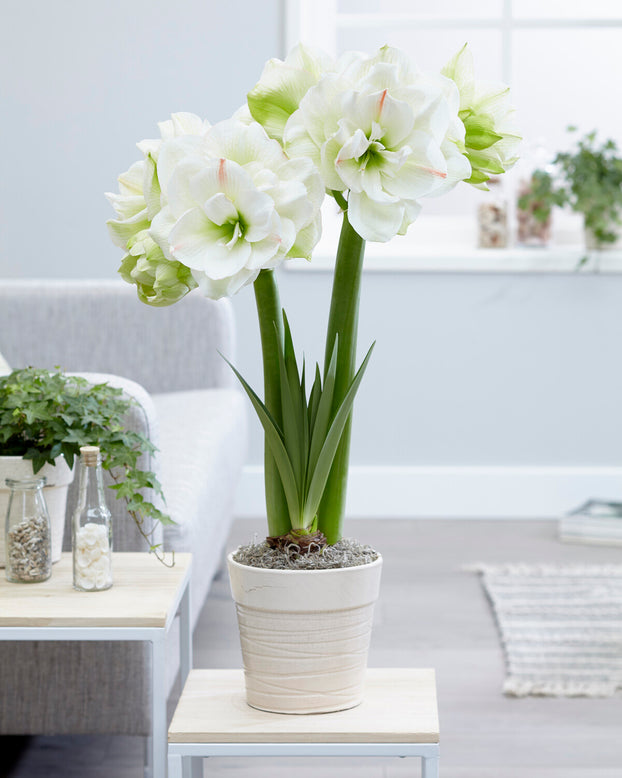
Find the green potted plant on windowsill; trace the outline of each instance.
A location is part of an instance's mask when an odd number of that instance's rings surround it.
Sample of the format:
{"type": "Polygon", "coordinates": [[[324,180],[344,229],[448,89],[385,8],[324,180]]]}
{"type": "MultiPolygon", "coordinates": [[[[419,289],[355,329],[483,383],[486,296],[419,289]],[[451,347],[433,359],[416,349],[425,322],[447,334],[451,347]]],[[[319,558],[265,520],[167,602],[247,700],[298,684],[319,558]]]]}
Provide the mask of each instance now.
{"type": "MultiPolygon", "coordinates": [[[[572,210],[583,215],[584,221],[586,249],[591,250],[618,249],[622,224],[622,160],[616,142],[610,138],[601,142],[597,140],[597,132],[593,131],[578,139],[573,150],[558,153],[555,157],[550,171],[536,170],[532,177],[532,189],[519,198],[518,205],[521,210],[529,211],[538,222],[545,223],[549,218],[553,207],[569,206],[572,210]]],[[[577,129],[569,126],[568,131],[574,133],[577,129]]]]}
{"type": "MultiPolygon", "coordinates": [[[[46,477],[47,485],[45,491],[52,527],[52,557],[55,562],[60,557],[65,519],[67,491],[73,477],[74,458],[79,457],[81,445],[97,445],[102,449],[102,467],[110,473],[116,497],[125,500],[128,513],[153,552],[162,560],[163,556],[159,546],[152,544],[153,522],[171,523],[170,518],[152,503],[142,497],[141,490],[150,489],[162,496],[161,487],[154,473],[137,467],[141,453],[153,453],[155,448],[144,435],[126,429],[124,419],[135,401],[116,388],[106,383],[92,384],[84,378],[30,367],[0,376],[0,516],[6,516],[8,500],[5,478],[26,478],[36,474],[46,477]]],[[[2,531],[0,545],[0,562],[4,565],[4,535],[2,531]]]]}

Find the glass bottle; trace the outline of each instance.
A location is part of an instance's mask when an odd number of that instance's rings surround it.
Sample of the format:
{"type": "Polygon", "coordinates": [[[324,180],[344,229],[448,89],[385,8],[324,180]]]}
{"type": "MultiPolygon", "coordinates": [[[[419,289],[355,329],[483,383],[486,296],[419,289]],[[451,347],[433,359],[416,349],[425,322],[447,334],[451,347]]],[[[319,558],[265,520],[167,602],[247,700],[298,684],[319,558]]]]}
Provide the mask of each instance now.
{"type": "Polygon", "coordinates": [[[73,571],[73,587],[81,591],[101,591],[112,587],[112,533],[111,514],[105,502],[100,449],[95,446],[81,446],[78,500],[72,522],[73,571]]]}
{"type": "Polygon", "coordinates": [[[51,541],[51,524],[42,489],[46,482],[45,478],[37,476],[23,479],[6,479],[5,482],[11,491],[7,510],[5,536],[6,576],[7,580],[14,583],[33,583],[45,581],[50,577],[52,568],[51,541]]]}

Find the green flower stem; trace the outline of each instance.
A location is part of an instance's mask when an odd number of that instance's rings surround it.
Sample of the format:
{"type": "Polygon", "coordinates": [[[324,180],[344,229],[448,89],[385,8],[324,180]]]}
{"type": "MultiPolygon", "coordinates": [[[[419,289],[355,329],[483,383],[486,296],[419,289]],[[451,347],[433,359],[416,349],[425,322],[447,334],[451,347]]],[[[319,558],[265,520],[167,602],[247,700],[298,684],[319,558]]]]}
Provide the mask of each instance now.
{"type": "MultiPolygon", "coordinates": [[[[333,410],[342,402],[355,373],[359,301],[365,242],[349,223],[347,211],[344,211],[342,228],[337,253],[325,350],[325,373],[329,363],[336,337],[338,341],[337,369],[333,403],[333,410]]],[[[351,428],[351,421],[347,420],[318,512],[318,528],[327,538],[329,544],[335,544],[341,537],[345,511],[351,428]]]]}
{"type": "MultiPolygon", "coordinates": [[[[283,325],[278,288],[273,270],[262,270],[254,283],[255,298],[258,315],[263,358],[265,405],[278,425],[282,424],[279,360],[279,352],[283,353],[283,325]]],[[[290,531],[291,527],[285,496],[275,461],[266,442],[264,449],[265,493],[269,536],[280,536],[290,531]]]]}

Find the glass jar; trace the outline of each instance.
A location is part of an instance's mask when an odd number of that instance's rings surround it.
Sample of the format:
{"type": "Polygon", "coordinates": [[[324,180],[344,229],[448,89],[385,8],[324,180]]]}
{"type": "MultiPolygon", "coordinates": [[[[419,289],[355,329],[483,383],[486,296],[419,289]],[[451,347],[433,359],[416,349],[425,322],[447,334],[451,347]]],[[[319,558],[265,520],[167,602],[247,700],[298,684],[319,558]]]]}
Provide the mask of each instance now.
{"type": "Polygon", "coordinates": [[[554,169],[550,153],[540,138],[536,143],[525,147],[522,157],[517,166],[518,183],[516,209],[517,235],[517,244],[521,247],[532,247],[541,248],[550,246],[552,230],[552,208],[549,201],[553,186],[554,169]]]}
{"type": "Polygon", "coordinates": [[[508,244],[508,211],[507,202],[504,196],[501,181],[497,178],[491,178],[487,183],[489,190],[486,194],[485,201],[480,203],[477,210],[478,224],[478,247],[483,248],[506,248],[508,244]]]}
{"type": "Polygon", "coordinates": [[[80,591],[100,591],[108,589],[112,586],[112,535],[111,514],[105,501],[100,449],[95,446],[81,447],[78,500],[72,522],[73,571],[73,587],[80,591]]]}
{"type": "Polygon", "coordinates": [[[6,479],[5,483],[10,490],[5,532],[6,578],[13,583],[33,583],[45,581],[50,577],[52,568],[51,541],[51,525],[43,490],[47,479],[35,477],[21,479],[6,479]]]}

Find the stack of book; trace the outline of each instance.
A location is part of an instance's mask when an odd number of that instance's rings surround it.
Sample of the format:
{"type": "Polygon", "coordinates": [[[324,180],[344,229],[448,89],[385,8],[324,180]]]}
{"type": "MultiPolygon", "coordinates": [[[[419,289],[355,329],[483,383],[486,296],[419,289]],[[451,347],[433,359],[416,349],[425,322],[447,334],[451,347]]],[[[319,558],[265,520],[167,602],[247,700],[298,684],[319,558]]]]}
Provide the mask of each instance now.
{"type": "Polygon", "coordinates": [[[567,515],[561,518],[559,524],[559,537],[561,541],[591,544],[622,545],[622,503],[596,500],[589,500],[567,515]]]}

